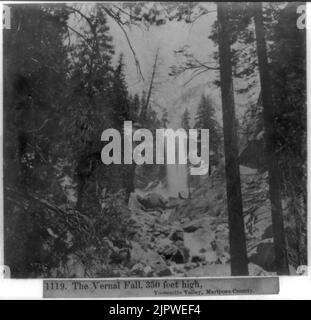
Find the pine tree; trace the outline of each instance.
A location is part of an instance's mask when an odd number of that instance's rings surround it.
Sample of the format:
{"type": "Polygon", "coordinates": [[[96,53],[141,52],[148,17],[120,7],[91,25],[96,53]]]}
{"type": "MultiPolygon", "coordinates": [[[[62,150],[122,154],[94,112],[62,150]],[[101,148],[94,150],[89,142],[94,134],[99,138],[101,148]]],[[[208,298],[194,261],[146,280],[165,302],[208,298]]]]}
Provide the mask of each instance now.
{"type": "Polygon", "coordinates": [[[186,108],[183,114],[181,122],[181,127],[185,129],[185,130],[189,130],[190,128],[190,115],[188,109],[189,108],[186,108]]]}
{"type": "Polygon", "coordinates": [[[275,126],[277,138],[277,153],[282,175],[283,193],[285,197],[289,197],[290,201],[290,207],[289,216],[291,228],[287,227],[286,229],[288,244],[288,255],[291,259],[290,263],[296,267],[303,264],[307,265],[307,230],[306,226],[307,216],[307,164],[307,147],[306,94],[306,30],[297,28],[297,9],[300,3],[288,3],[278,15],[278,21],[271,30],[269,40],[274,42],[274,46],[270,56],[271,60],[270,66],[273,86],[274,107],[276,110],[276,117],[275,126]]]}
{"type": "Polygon", "coordinates": [[[220,144],[219,125],[215,117],[215,111],[212,100],[208,96],[202,95],[199,104],[197,112],[195,116],[195,128],[200,129],[209,129],[210,145],[210,150],[214,152],[217,156],[220,144]]]}
{"type": "Polygon", "coordinates": [[[222,100],[224,137],[225,165],[226,169],[227,197],[229,221],[229,234],[231,265],[231,275],[248,275],[248,265],[244,225],[242,201],[240,177],[238,159],[237,136],[235,125],[235,115],[233,90],[231,53],[229,36],[230,32],[228,28],[228,14],[226,4],[227,3],[217,3],[217,10],[219,30],[218,36],[219,42],[220,83],[222,100]]]}
{"type": "Polygon", "coordinates": [[[114,125],[113,127],[121,131],[124,121],[130,120],[130,113],[129,98],[125,79],[124,70],[123,55],[120,55],[119,60],[117,66],[114,71],[112,83],[112,90],[111,95],[112,93],[111,106],[111,117],[113,120],[114,125]]]}
{"type": "Polygon", "coordinates": [[[274,122],[275,114],[275,110],[273,105],[273,101],[271,87],[271,83],[264,30],[262,10],[262,3],[259,2],[254,5],[254,13],[256,33],[257,50],[258,56],[260,78],[261,86],[263,110],[264,130],[266,150],[266,159],[268,168],[269,182],[269,190],[272,213],[272,222],[274,242],[275,252],[275,262],[278,274],[283,275],[289,274],[285,237],[281,198],[280,172],[276,152],[276,137],[275,139],[276,130],[274,122]]]}
{"type": "Polygon", "coordinates": [[[141,107],[140,103],[140,99],[138,94],[135,94],[134,97],[130,96],[130,119],[134,122],[132,123],[137,123],[139,119],[139,112],[141,107]]]}
{"type": "MultiPolygon", "coordinates": [[[[77,182],[78,199],[77,200],[77,209],[81,212],[84,201],[83,200],[86,195],[84,191],[93,175],[94,171],[98,169],[97,176],[97,181],[105,181],[104,185],[100,183],[102,188],[112,185],[106,177],[110,176],[108,170],[103,167],[100,154],[102,147],[102,143],[100,139],[101,134],[104,129],[111,127],[122,119],[122,115],[113,114],[113,107],[117,98],[117,81],[122,79],[122,59],[120,60],[121,64],[114,70],[112,63],[112,58],[114,51],[104,8],[100,5],[96,5],[93,11],[87,15],[74,7],[70,7],[68,10],[77,16],[80,20],[83,19],[86,25],[82,30],[78,32],[78,37],[72,48],[71,54],[72,62],[69,84],[70,84],[70,93],[66,101],[67,107],[64,111],[63,115],[64,119],[63,124],[63,136],[68,144],[64,148],[67,152],[67,156],[75,167],[75,175],[77,182]]],[[[88,213],[91,214],[90,206],[88,206],[88,213]]],[[[99,203],[93,199],[92,203],[99,203]]],[[[93,211],[99,210],[99,208],[95,208],[93,211]]],[[[92,196],[96,197],[95,192],[92,196]]],[[[124,96],[121,94],[120,99],[124,96]]]]}
{"type": "Polygon", "coordinates": [[[162,114],[161,122],[161,126],[164,128],[167,128],[167,125],[169,121],[168,118],[169,117],[167,109],[165,109],[162,114]]]}
{"type": "MultiPolygon", "coordinates": [[[[189,108],[186,108],[182,116],[181,123],[181,128],[185,129],[187,132],[188,134],[188,130],[190,129],[190,115],[188,109],[189,108]]],[[[191,197],[191,177],[189,169],[189,165],[187,168],[188,168],[187,185],[188,183],[188,194],[189,200],[191,197]]],[[[189,137],[188,135],[187,144],[187,149],[189,153],[189,137]]]]}
{"type": "MultiPolygon", "coordinates": [[[[117,66],[114,73],[113,84],[112,90],[113,98],[111,108],[112,114],[112,118],[114,122],[114,127],[122,133],[122,146],[123,146],[123,129],[124,121],[130,120],[130,105],[128,93],[124,73],[124,69],[123,56],[121,55],[117,66]]],[[[124,188],[126,192],[126,199],[128,200],[130,193],[134,191],[134,185],[135,165],[133,164],[131,165],[127,165],[115,166],[114,170],[120,173],[117,184],[120,188],[124,188]]],[[[122,152],[121,158],[124,158],[124,148],[122,147],[122,152]]]]}
{"type": "MultiPolygon", "coordinates": [[[[34,272],[38,274],[43,273],[45,265],[52,266],[58,254],[42,255],[43,250],[42,245],[49,235],[43,232],[48,224],[54,222],[51,216],[43,214],[41,208],[32,201],[34,195],[57,202],[63,200],[59,193],[53,192],[52,186],[55,180],[55,170],[58,148],[61,142],[61,138],[59,134],[61,126],[61,111],[64,106],[64,97],[66,93],[67,74],[68,70],[67,51],[63,41],[66,31],[66,23],[68,16],[65,6],[17,5],[11,5],[12,28],[3,32],[4,65],[4,137],[3,141],[4,145],[4,209],[5,245],[4,252],[5,264],[10,265],[13,277],[25,277],[34,272]]],[[[60,249],[58,256],[62,254],[60,249]]]]}

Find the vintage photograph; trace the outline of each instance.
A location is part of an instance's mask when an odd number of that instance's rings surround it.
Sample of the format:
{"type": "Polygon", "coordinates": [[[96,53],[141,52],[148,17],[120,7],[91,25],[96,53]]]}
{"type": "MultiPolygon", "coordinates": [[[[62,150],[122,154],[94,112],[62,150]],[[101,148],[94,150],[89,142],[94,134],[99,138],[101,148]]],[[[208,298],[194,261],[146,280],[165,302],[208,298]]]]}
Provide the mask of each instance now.
{"type": "Polygon", "coordinates": [[[12,278],[125,278],[262,276],[303,274],[307,264],[307,180],[306,35],[305,2],[150,2],[38,3],[5,3],[3,11],[3,208],[4,264],[9,267],[12,278]]]}

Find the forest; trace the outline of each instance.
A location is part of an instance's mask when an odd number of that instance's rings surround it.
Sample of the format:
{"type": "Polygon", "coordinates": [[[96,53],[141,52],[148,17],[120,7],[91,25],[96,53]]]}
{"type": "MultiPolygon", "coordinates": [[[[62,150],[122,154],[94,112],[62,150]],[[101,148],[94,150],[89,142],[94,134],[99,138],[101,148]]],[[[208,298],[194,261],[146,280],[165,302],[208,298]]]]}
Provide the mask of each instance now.
{"type": "MultiPolygon", "coordinates": [[[[4,201],[4,258],[13,278],[65,278],[237,276],[295,275],[298,267],[307,264],[307,218],[306,35],[301,8],[306,3],[286,2],[205,2],[165,3],[159,2],[115,3],[10,4],[10,28],[3,28],[3,179],[4,201]],[[155,134],[157,129],[209,129],[209,173],[202,175],[190,175],[190,164],[125,163],[105,165],[100,159],[105,142],[100,139],[104,129],[114,128],[121,133],[121,158],[129,156],[123,136],[125,121],[131,121],[135,130],[144,128],[155,134]]],[[[206,140],[199,135],[197,145],[206,148],[206,140]]]]}

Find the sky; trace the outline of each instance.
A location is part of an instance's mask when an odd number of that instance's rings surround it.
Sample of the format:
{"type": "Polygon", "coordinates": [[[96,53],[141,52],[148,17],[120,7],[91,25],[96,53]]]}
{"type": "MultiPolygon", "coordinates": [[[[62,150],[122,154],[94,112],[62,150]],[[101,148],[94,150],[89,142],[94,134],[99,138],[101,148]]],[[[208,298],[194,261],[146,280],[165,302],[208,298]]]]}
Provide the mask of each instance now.
{"type": "MultiPolygon", "coordinates": [[[[141,93],[145,88],[146,92],[149,85],[156,52],[159,48],[159,62],[155,81],[156,83],[151,107],[157,111],[160,119],[164,108],[169,112],[169,126],[173,128],[179,128],[182,115],[186,108],[190,111],[192,125],[202,93],[209,96],[213,100],[218,121],[222,126],[221,97],[220,88],[213,83],[219,76],[218,71],[208,71],[193,79],[189,84],[185,84],[191,77],[190,73],[185,73],[178,77],[169,76],[170,67],[177,64],[181,57],[173,52],[187,45],[189,53],[193,53],[196,58],[202,62],[210,62],[214,64],[213,55],[219,49],[209,37],[211,34],[213,25],[217,18],[216,5],[211,3],[206,3],[209,7],[210,13],[202,16],[190,25],[182,21],[167,21],[164,25],[148,27],[144,26],[138,27],[134,25],[127,29],[127,34],[140,64],[144,80],[138,73],[133,54],[123,32],[120,27],[112,18],[108,17],[109,32],[112,37],[115,51],[113,61],[116,65],[121,52],[124,57],[126,80],[130,94],[141,93]]],[[[247,95],[235,94],[235,101],[237,118],[241,118],[249,105],[257,100],[259,94],[258,87],[251,91],[247,95]]],[[[82,10],[88,11],[95,4],[84,4],[82,10]]],[[[235,88],[239,87],[243,81],[234,79],[235,88]]],[[[150,6],[155,5],[149,2],[150,6]]]]}
{"type": "Polygon", "coordinates": [[[143,81],[137,72],[135,62],[131,51],[125,37],[117,23],[109,19],[110,32],[113,37],[113,42],[115,46],[115,60],[116,62],[120,53],[124,54],[125,69],[126,79],[130,93],[139,93],[148,87],[156,52],[159,47],[159,62],[156,80],[157,84],[153,98],[154,103],[153,108],[157,110],[164,108],[168,110],[171,127],[179,127],[182,114],[187,107],[193,119],[200,98],[203,93],[212,97],[215,102],[218,111],[220,111],[220,90],[212,84],[216,77],[215,72],[204,73],[196,78],[188,85],[184,85],[190,78],[189,73],[175,78],[169,75],[170,67],[175,64],[179,58],[173,52],[180,49],[185,45],[189,46],[189,52],[195,53],[195,57],[202,61],[212,61],[212,55],[216,48],[214,43],[208,38],[210,34],[212,26],[216,18],[216,11],[209,14],[198,19],[196,23],[192,24],[187,24],[183,22],[172,21],[160,26],[151,26],[148,30],[145,28],[132,27],[128,34],[141,66],[141,68],[145,81],[143,81]]]}

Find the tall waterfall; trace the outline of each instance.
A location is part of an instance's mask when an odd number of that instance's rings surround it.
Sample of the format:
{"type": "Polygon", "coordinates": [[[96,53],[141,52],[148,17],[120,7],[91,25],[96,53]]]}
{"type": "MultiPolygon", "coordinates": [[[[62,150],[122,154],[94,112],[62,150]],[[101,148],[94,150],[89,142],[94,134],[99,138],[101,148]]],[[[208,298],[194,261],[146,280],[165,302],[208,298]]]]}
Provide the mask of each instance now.
{"type": "MultiPolygon", "coordinates": [[[[188,197],[188,189],[187,184],[188,186],[187,180],[188,182],[187,164],[167,164],[166,166],[167,172],[168,192],[170,197],[176,197],[180,194],[184,197],[188,197]]],[[[186,145],[186,140],[185,143],[181,143],[180,145],[176,142],[175,155],[176,159],[176,163],[178,163],[178,155],[179,151],[183,153],[185,154],[187,152],[186,145]],[[178,149],[179,147],[183,148],[179,150],[178,149]]]]}
{"type": "Polygon", "coordinates": [[[174,197],[178,197],[179,192],[183,197],[187,197],[188,195],[187,178],[188,180],[187,173],[187,165],[181,164],[168,164],[167,167],[167,172],[168,186],[169,196],[174,197]]]}

